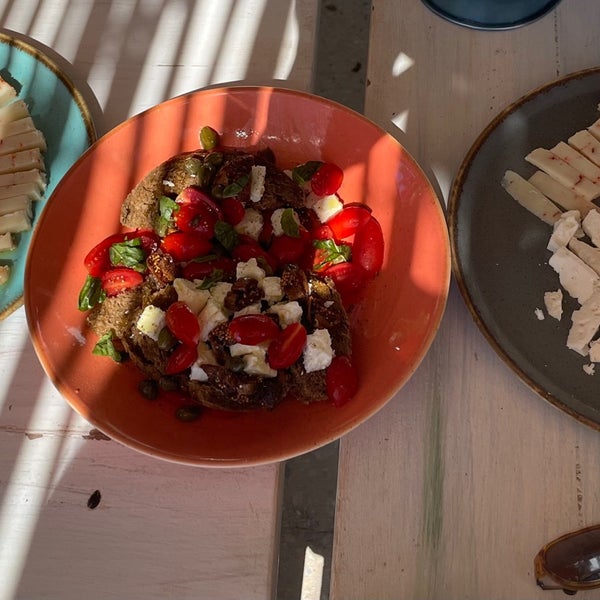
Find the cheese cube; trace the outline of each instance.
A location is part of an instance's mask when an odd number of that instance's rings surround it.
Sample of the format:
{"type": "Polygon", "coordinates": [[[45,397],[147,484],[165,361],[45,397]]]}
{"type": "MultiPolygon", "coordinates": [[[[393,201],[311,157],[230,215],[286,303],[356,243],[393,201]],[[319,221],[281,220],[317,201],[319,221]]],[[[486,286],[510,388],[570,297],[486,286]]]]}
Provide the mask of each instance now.
{"type": "Polygon", "coordinates": [[[308,208],[312,208],[317,215],[320,221],[324,223],[343,209],[343,204],[336,194],[321,197],[311,192],[307,197],[305,203],[308,208]]]}
{"type": "Polygon", "coordinates": [[[229,282],[216,282],[210,289],[210,296],[225,312],[224,303],[225,298],[231,289],[233,285],[229,282]]]}
{"type": "Polygon", "coordinates": [[[211,298],[209,298],[204,307],[198,315],[198,319],[200,327],[200,341],[207,341],[210,333],[217,325],[228,320],[228,318],[219,305],[211,298]]]}
{"type": "Polygon", "coordinates": [[[264,299],[270,304],[280,301],[283,297],[283,291],[281,285],[281,278],[276,276],[268,276],[263,278],[259,285],[262,289],[264,294],[264,299]]]}
{"type": "Polygon", "coordinates": [[[173,282],[173,286],[176,292],[177,292],[178,300],[184,302],[194,314],[198,315],[204,307],[211,296],[209,291],[200,289],[191,281],[181,278],[176,278],[173,282]]]}
{"type": "Polygon", "coordinates": [[[136,325],[137,329],[155,341],[158,341],[159,334],[166,325],[166,313],[159,307],[153,305],[149,305],[144,308],[137,321],[136,325]]]}
{"type": "Polygon", "coordinates": [[[331,344],[331,338],[328,329],[316,329],[313,333],[308,335],[306,344],[303,353],[304,370],[308,373],[324,369],[330,365],[334,354],[331,344]]]}
{"type": "Polygon", "coordinates": [[[277,315],[281,328],[284,329],[290,324],[300,322],[303,312],[302,308],[297,301],[291,301],[289,302],[283,302],[274,304],[268,308],[267,312],[277,315]]]}
{"type": "Polygon", "coordinates": [[[237,263],[236,268],[236,279],[245,278],[250,278],[255,279],[259,283],[266,277],[266,272],[262,268],[258,266],[257,260],[255,258],[251,258],[245,262],[241,262],[237,263]]]}
{"type": "Polygon", "coordinates": [[[253,238],[254,240],[258,240],[263,226],[263,217],[260,212],[252,208],[248,208],[245,212],[244,216],[240,222],[234,226],[235,231],[240,234],[247,235],[253,238]]]}
{"type": "Polygon", "coordinates": [[[244,365],[243,369],[247,374],[271,378],[277,376],[277,371],[271,368],[266,361],[266,350],[259,346],[255,346],[254,352],[244,354],[242,358],[244,365]]]}

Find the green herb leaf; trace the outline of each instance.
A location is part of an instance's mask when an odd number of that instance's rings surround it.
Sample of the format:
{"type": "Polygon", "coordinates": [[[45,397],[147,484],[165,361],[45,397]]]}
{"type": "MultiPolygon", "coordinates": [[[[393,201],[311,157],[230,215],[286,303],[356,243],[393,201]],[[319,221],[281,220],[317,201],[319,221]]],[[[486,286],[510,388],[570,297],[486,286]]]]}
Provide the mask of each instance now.
{"type": "Polygon", "coordinates": [[[313,240],[313,246],[322,251],[322,260],[313,267],[318,271],[326,266],[350,261],[351,251],[351,247],[344,244],[337,244],[333,239],[326,239],[324,240],[313,240]]]}
{"type": "Polygon", "coordinates": [[[225,272],[221,269],[214,269],[209,277],[204,278],[200,284],[195,287],[201,290],[205,290],[209,289],[222,280],[225,272]]]}
{"type": "Polygon", "coordinates": [[[137,271],[142,272],[146,270],[145,257],[140,238],[134,238],[113,244],[109,249],[109,255],[112,266],[123,266],[131,268],[137,271]]]}
{"type": "Polygon", "coordinates": [[[224,221],[217,221],[215,225],[215,238],[229,253],[238,243],[238,237],[237,233],[232,225],[224,221]]]}
{"type": "Polygon", "coordinates": [[[111,358],[116,362],[122,362],[122,357],[121,353],[117,351],[114,345],[113,340],[114,333],[112,330],[102,336],[97,343],[92,351],[93,354],[103,356],[107,356],[111,358]]]}
{"type": "Polygon", "coordinates": [[[281,215],[281,225],[283,230],[285,234],[291,237],[299,237],[300,233],[299,224],[296,218],[296,212],[290,207],[286,207],[283,211],[281,215]]]}
{"type": "Polygon", "coordinates": [[[154,224],[154,228],[159,236],[164,237],[174,222],[174,214],[179,208],[178,204],[173,200],[167,196],[162,196],[159,200],[159,215],[154,224]]]}
{"type": "Polygon", "coordinates": [[[301,165],[299,165],[292,169],[292,177],[295,182],[299,185],[303,185],[311,180],[311,179],[315,173],[320,167],[323,164],[322,161],[309,161],[301,165]]]}
{"type": "Polygon", "coordinates": [[[244,188],[248,183],[249,179],[249,175],[243,175],[233,182],[228,185],[222,190],[221,195],[222,198],[233,197],[238,196],[239,194],[244,188]]]}
{"type": "Polygon", "coordinates": [[[92,277],[91,275],[87,275],[85,282],[81,289],[78,300],[78,307],[80,311],[88,311],[98,304],[102,303],[107,296],[102,288],[100,278],[92,277]]]}

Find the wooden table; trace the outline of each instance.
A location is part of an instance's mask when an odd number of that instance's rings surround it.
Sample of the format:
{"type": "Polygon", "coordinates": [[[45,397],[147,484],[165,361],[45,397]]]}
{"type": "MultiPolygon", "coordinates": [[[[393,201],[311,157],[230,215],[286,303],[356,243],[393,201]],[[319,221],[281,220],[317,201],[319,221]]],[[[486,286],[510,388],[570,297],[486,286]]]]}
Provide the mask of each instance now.
{"type": "MultiPolygon", "coordinates": [[[[532,572],[532,558],[542,544],[564,531],[600,521],[600,435],[546,403],[521,383],[484,341],[453,284],[444,321],[433,347],[413,378],[380,413],[342,439],[331,591],[332,599],[530,599],[551,597],[536,587],[532,572]]],[[[273,593],[280,493],[281,465],[222,471],[188,468],[150,459],[106,439],[73,413],[44,376],[28,337],[22,308],[0,324],[0,599],[269,598],[273,593]],[[102,497],[96,509],[88,509],[88,499],[98,489],[102,497]]],[[[177,94],[221,82],[269,83],[310,90],[317,25],[317,0],[200,0],[194,1],[123,0],[0,0],[0,25],[51,48],[65,63],[65,70],[89,97],[100,134],[132,114],[177,94]]],[[[500,109],[534,87],[572,71],[600,64],[597,36],[600,8],[596,0],[564,0],[552,13],[528,27],[506,32],[476,32],[445,22],[414,0],[373,0],[365,114],[394,135],[418,159],[446,199],[453,175],[475,137],[500,109]]]]}

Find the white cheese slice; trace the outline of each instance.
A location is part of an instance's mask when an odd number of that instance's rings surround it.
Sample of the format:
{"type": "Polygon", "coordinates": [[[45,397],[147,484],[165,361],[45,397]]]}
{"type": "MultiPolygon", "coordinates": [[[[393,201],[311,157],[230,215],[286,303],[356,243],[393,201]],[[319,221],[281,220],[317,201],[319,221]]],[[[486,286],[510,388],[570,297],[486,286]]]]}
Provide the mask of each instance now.
{"type": "Polygon", "coordinates": [[[39,169],[44,171],[45,167],[41,152],[39,148],[32,149],[7,155],[0,156],[0,174],[23,170],[34,169],[39,169]]]}
{"type": "Polygon", "coordinates": [[[35,130],[36,127],[31,117],[28,116],[14,121],[8,122],[0,123],[0,138],[3,138],[22,133],[35,130]]]}
{"type": "Polygon", "coordinates": [[[15,88],[2,78],[0,76],[0,106],[3,106],[15,100],[16,96],[16,92],[15,88]]]}
{"type": "Polygon", "coordinates": [[[38,185],[34,182],[30,182],[28,183],[22,183],[4,186],[0,187],[0,202],[5,198],[7,198],[24,195],[35,201],[40,200],[42,196],[38,185]]]}
{"type": "Polygon", "coordinates": [[[547,249],[554,253],[558,248],[567,246],[579,229],[581,221],[579,211],[568,211],[563,213],[559,219],[554,225],[553,233],[552,234],[547,245],[547,249]]]}
{"type": "Polygon", "coordinates": [[[330,365],[334,354],[331,344],[331,338],[328,329],[316,329],[313,333],[308,335],[306,344],[303,350],[303,356],[304,370],[308,373],[324,369],[330,365]]]}
{"type": "Polygon", "coordinates": [[[588,346],[600,326],[600,290],[595,290],[593,294],[583,303],[581,307],[573,312],[572,317],[572,325],[568,334],[567,343],[568,348],[575,351],[584,356],[588,355],[588,346]]]}
{"type": "Polygon", "coordinates": [[[582,130],[577,132],[567,140],[570,145],[577,150],[589,160],[600,167],[600,141],[587,130],[582,130]]]}
{"type": "Polygon", "coordinates": [[[528,154],[525,158],[526,160],[546,173],[579,195],[589,200],[600,197],[600,185],[593,182],[584,177],[574,168],[547,149],[537,148],[528,154]]]}
{"type": "Polygon", "coordinates": [[[198,319],[200,327],[200,340],[206,342],[211,331],[219,324],[228,320],[228,318],[219,305],[211,298],[209,298],[204,307],[198,315],[198,319]]]}
{"type": "Polygon", "coordinates": [[[45,173],[37,169],[31,169],[27,170],[8,173],[0,174],[0,187],[18,184],[36,184],[40,192],[44,191],[46,187],[46,180],[45,173]]]}
{"type": "Polygon", "coordinates": [[[263,227],[263,217],[260,212],[252,208],[246,209],[242,220],[234,226],[234,229],[237,233],[250,236],[255,240],[258,240],[263,227]]]}
{"type": "Polygon", "coordinates": [[[37,148],[44,152],[47,148],[45,138],[41,131],[35,130],[14,135],[6,138],[0,139],[0,155],[5,155],[26,150],[37,148]]]}
{"type": "Polygon", "coordinates": [[[564,186],[551,177],[547,173],[537,170],[528,180],[529,182],[552,201],[566,210],[578,210],[584,218],[589,211],[597,207],[594,203],[579,196],[572,190],[564,186]]]}
{"type": "Polygon", "coordinates": [[[563,294],[561,289],[554,291],[549,291],[544,293],[544,303],[547,311],[549,315],[559,321],[561,320],[563,310],[562,306],[563,298],[563,294]]]}
{"type": "Polygon", "coordinates": [[[157,341],[160,333],[166,325],[166,313],[159,307],[152,305],[147,305],[140,315],[136,323],[137,329],[155,341],[157,341]]]}
{"type": "Polygon", "coordinates": [[[252,202],[258,202],[262,199],[265,189],[266,166],[260,165],[254,165],[251,167],[250,186],[250,198],[252,202]]]}
{"type": "Polygon", "coordinates": [[[585,233],[590,239],[595,246],[600,247],[600,212],[597,210],[593,210],[588,213],[582,222],[582,228],[585,233]]]}
{"type": "Polygon", "coordinates": [[[26,210],[19,210],[17,211],[0,216],[0,234],[9,232],[14,233],[19,233],[31,229],[31,221],[26,210]]]}
{"type": "Polygon", "coordinates": [[[0,107],[0,122],[5,123],[15,121],[30,116],[28,108],[23,100],[16,100],[0,107]]]}
{"type": "Polygon", "coordinates": [[[598,119],[587,128],[590,134],[594,136],[596,139],[600,140],[600,119],[598,119]]]}
{"type": "Polygon", "coordinates": [[[576,299],[582,304],[591,297],[595,289],[599,284],[600,278],[591,267],[587,265],[578,257],[572,252],[566,248],[562,247],[557,250],[551,257],[549,261],[550,266],[558,273],[561,285],[572,297],[576,299]]]}
{"type": "Polygon", "coordinates": [[[16,247],[14,240],[10,232],[6,232],[8,233],[0,234],[0,252],[6,252],[14,250],[16,247]]]}
{"type": "Polygon", "coordinates": [[[0,265],[0,286],[5,284],[8,282],[10,275],[10,266],[6,265],[0,265]]]}
{"type": "Polygon", "coordinates": [[[556,222],[562,213],[560,209],[534,186],[518,174],[511,170],[507,170],[504,175],[502,181],[502,185],[507,192],[522,206],[546,223],[552,225],[556,222]]]}
{"type": "Polygon", "coordinates": [[[565,142],[561,141],[551,149],[551,152],[571,166],[579,173],[594,183],[600,183],[600,168],[589,160],[577,150],[570,146],[565,142]]]}
{"type": "Polygon", "coordinates": [[[32,210],[32,200],[26,196],[14,196],[16,197],[0,199],[0,216],[14,212],[24,210],[31,219],[33,213],[32,210]]]}
{"type": "Polygon", "coordinates": [[[596,273],[600,275],[600,248],[592,246],[580,240],[573,239],[568,243],[568,248],[584,262],[593,269],[596,273]]]}
{"type": "Polygon", "coordinates": [[[301,305],[296,301],[291,301],[289,302],[283,302],[274,304],[268,308],[267,312],[277,315],[280,327],[284,330],[289,324],[300,322],[303,312],[301,305]]]}

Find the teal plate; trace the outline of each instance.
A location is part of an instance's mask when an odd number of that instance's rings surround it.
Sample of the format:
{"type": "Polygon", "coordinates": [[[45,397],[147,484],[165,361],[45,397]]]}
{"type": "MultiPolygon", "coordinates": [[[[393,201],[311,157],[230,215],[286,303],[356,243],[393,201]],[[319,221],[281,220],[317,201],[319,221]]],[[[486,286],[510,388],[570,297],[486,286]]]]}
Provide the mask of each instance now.
{"type": "Polygon", "coordinates": [[[32,230],[20,234],[16,251],[0,253],[0,264],[8,264],[12,268],[8,283],[0,287],[0,320],[5,318],[23,304],[24,272],[28,248],[33,231],[47,200],[60,180],[78,158],[96,139],[95,128],[87,105],[71,81],[52,60],[32,45],[0,32],[0,75],[17,89],[19,98],[25,101],[36,126],[44,134],[47,144],[45,159],[48,180],[44,197],[36,203],[32,230]]]}

